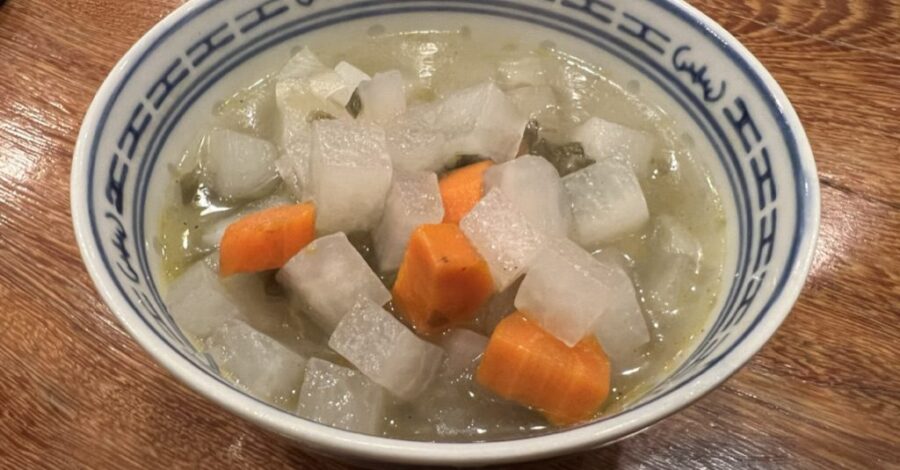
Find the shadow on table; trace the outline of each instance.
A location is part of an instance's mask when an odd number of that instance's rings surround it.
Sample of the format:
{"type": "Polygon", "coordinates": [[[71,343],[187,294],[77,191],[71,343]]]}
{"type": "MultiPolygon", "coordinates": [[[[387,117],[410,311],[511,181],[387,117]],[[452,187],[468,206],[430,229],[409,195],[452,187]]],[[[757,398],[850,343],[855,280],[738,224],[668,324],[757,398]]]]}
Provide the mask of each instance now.
{"type": "MultiPolygon", "coordinates": [[[[614,469],[618,468],[618,462],[621,449],[617,443],[603,448],[571,455],[524,464],[493,466],[495,467],[483,467],[492,470],[544,470],[549,468],[564,470],[579,470],[614,469]]],[[[344,461],[312,452],[307,449],[296,446],[291,449],[291,462],[298,468],[315,468],[323,470],[382,470],[421,469],[426,467],[414,466],[405,466],[382,464],[374,464],[344,461]]],[[[429,467],[433,468],[452,468],[450,467],[429,467]]]]}

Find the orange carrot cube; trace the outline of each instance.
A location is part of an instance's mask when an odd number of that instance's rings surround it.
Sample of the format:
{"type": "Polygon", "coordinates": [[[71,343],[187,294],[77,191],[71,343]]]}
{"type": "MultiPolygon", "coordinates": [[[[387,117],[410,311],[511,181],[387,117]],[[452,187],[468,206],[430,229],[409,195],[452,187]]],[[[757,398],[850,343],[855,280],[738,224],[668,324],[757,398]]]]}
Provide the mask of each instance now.
{"type": "Polygon", "coordinates": [[[476,374],[476,380],[483,386],[502,397],[536,409],[555,425],[567,425],[589,420],[599,411],[610,391],[610,366],[607,356],[595,338],[589,337],[570,348],[518,311],[504,319],[493,332],[476,374]]]}
{"type": "Polygon", "coordinates": [[[482,198],[484,190],[483,177],[486,170],[492,166],[492,161],[483,161],[452,171],[441,179],[439,184],[445,211],[443,222],[457,224],[477,203],[482,198]]]}
{"type": "Polygon", "coordinates": [[[225,277],[237,273],[256,272],[281,268],[288,261],[315,238],[316,207],[311,203],[275,207],[251,214],[228,226],[225,231],[220,244],[220,276],[225,277]]]}
{"type": "Polygon", "coordinates": [[[425,334],[432,334],[471,320],[478,309],[489,297],[493,290],[493,281],[487,264],[456,225],[452,224],[421,225],[411,237],[393,289],[394,305],[416,331],[425,334]]]}

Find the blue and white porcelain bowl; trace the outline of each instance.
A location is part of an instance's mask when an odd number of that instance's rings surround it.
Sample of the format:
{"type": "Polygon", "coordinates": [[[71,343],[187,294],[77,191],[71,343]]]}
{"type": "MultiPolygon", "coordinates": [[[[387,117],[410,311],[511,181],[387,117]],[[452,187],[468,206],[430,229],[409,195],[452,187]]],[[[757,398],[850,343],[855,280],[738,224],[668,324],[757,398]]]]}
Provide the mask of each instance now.
{"type": "Polygon", "coordinates": [[[187,385],[238,415],[323,452],[354,459],[419,464],[478,465],[543,458],[604,445],[637,432],[684,407],[722,383],[758,351],[785,318],[801,291],[812,259],[819,221],[819,192],[812,152],[798,117],[776,82],[755,58],[724,29],[680,0],[191,0],[147,33],[114,68],[95,98],[80,131],[72,172],[72,207],[75,229],[84,260],[102,297],[134,337],[157,360],[187,385]],[[495,28],[513,28],[525,42],[552,41],[561,49],[589,60],[612,64],[675,117],[703,150],[696,154],[709,169],[724,202],[728,225],[725,274],[718,302],[706,328],[683,363],[650,392],[622,412],[593,423],[539,437],[491,443],[449,444],[401,441],[346,432],[310,422],[250,397],[224,380],[207,357],[197,353],[176,326],[160,299],[158,278],[160,258],[153,245],[168,179],[167,170],[192,136],[182,123],[203,122],[214,103],[252,78],[276,56],[282,61],[294,45],[332,42],[367,32],[373,26],[389,31],[495,28]]]}

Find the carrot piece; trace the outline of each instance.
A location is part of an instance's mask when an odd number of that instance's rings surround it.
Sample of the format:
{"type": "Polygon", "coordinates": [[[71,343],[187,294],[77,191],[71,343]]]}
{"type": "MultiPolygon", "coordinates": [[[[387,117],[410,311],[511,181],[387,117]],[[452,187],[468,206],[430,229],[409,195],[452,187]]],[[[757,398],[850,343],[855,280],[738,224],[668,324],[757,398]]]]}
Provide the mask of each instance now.
{"type": "Polygon", "coordinates": [[[479,308],[490,296],[494,287],[487,263],[473,247],[457,225],[451,224],[420,225],[412,234],[392,292],[395,307],[417,332],[428,335],[471,320],[479,308]]]}
{"type": "Polygon", "coordinates": [[[445,211],[443,223],[458,223],[477,203],[482,198],[484,189],[483,176],[486,170],[492,166],[492,161],[485,161],[472,164],[453,171],[443,177],[439,184],[445,211]]]}
{"type": "Polygon", "coordinates": [[[504,319],[493,332],[476,374],[476,381],[500,396],[534,408],[542,412],[551,423],[558,425],[566,425],[588,420],[597,413],[609,394],[610,386],[610,366],[607,356],[595,338],[589,337],[570,348],[518,311],[504,319]]]}
{"type": "Polygon", "coordinates": [[[280,268],[315,238],[316,207],[311,203],[275,207],[251,214],[228,226],[225,231],[220,244],[220,276],[225,277],[236,273],[255,272],[280,268]]]}

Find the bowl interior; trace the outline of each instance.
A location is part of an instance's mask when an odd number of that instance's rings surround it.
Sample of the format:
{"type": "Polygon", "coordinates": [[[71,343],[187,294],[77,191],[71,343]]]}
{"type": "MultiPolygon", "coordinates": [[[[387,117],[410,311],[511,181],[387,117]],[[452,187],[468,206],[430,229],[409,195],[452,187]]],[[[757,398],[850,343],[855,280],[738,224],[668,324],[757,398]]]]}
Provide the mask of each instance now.
{"type": "Polygon", "coordinates": [[[147,35],[114,70],[98,95],[83,125],[73,169],[73,212],[82,253],[100,291],[120,319],[145,348],[186,383],[239,414],[326,451],[405,462],[480,463],[533,458],[596,445],[633,433],[692,401],[728,377],[758,349],[785,317],[803,284],[814,242],[818,215],[818,194],[810,149],[790,104],[764,69],[725,32],[686,6],[670,1],[564,1],[557,3],[518,1],[261,1],[255,6],[239,0],[189,2],[147,35]],[[706,327],[685,358],[663,381],[621,413],[591,425],[528,440],[534,445],[515,445],[510,442],[459,445],[401,442],[329,429],[280,411],[235,389],[221,377],[213,360],[197,352],[172,321],[161,299],[160,258],[155,242],[172,166],[198,133],[193,123],[206,123],[215,104],[285,61],[295,47],[338,44],[373,31],[454,30],[467,26],[476,40],[514,39],[527,49],[549,40],[564,51],[603,66],[616,83],[637,83],[644,97],[664,109],[696,144],[695,157],[707,167],[722,198],[728,223],[724,272],[717,303],[706,327]]]}

